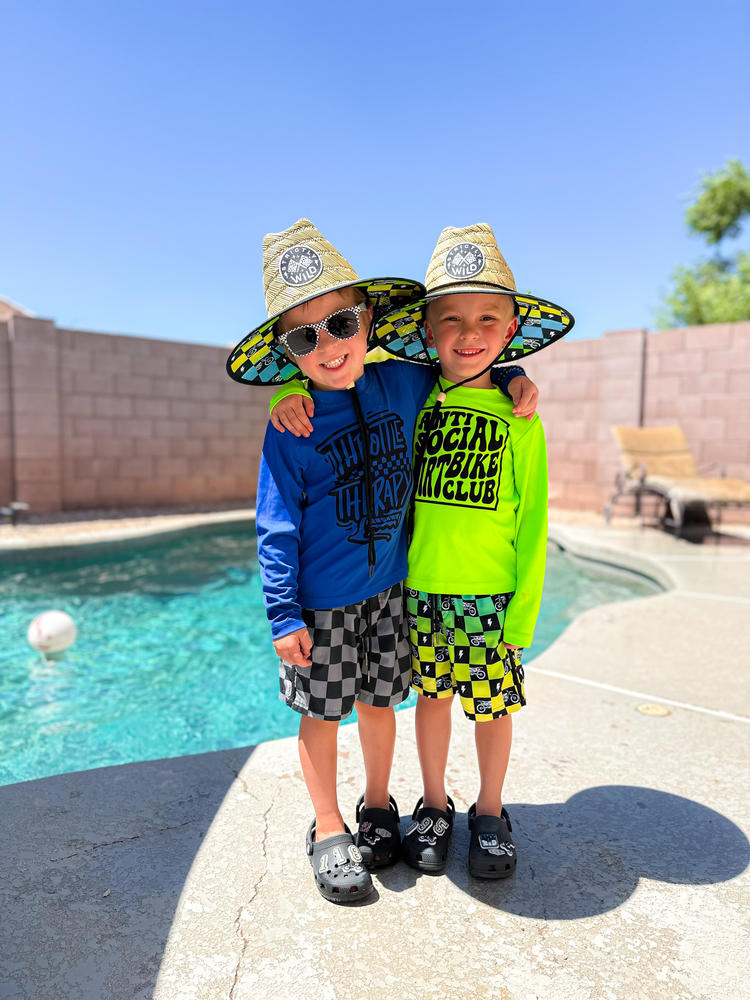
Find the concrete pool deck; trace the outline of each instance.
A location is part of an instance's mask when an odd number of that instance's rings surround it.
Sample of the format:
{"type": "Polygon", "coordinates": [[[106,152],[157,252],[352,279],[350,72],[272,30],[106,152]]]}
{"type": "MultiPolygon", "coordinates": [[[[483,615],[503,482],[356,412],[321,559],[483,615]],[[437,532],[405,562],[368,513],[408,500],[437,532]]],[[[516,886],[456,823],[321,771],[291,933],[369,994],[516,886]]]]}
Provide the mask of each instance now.
{"type": "MultiPolygon", "coordinates": [[[[402,1000],[441,997],[504,1000],[700,1000],[741,997],[750,976],[747,952],[748,781],[750,628],[750,547],[692,545],[648,529],[554,524],[550,536],[571,553],[635,568],[671,588],[660,595],[590,609],[527,669],[528,708],[515,717],[514,747],[505,793],[519,851],[519,871],[508,884],[468,879],[466,811],[475,797],[476,779],[472,729],[456,712],[448,780],[457,808],[456,832],[447,871],[443,877],[422,876],[401,864],[375,875],[377,894],[357,908],[335,907],[318,896],[302,846],[310,811],[293,738],[241,749],[69,774],[0,788],[2,930],[0,934],[0,999],[5,1000],[239,1000],[304,997],[313,1000],[370,1000],[392,992],[402,1000]]],[[[420,792],[411,709],[397,714],[399,732],[392,790],[406,817],[420,792]]],[[[339,788],[349,823],[364,779],[354,726],[341,728],[339,788]]]]}

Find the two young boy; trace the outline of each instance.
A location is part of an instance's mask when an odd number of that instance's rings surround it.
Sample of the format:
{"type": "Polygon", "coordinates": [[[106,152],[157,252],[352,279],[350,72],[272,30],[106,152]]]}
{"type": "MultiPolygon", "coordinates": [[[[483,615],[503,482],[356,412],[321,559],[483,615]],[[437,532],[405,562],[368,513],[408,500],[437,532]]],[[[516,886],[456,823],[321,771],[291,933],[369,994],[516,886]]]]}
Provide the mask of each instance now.
{"type": "MultiPolygon", "coordinates": [[[[519,301],[529,333],[515,351],[519,356],[546,345],[572,327],[572,318],[558,308],[528,296],[513,298],[514,282],[488,227],[445,231],[428,272],[428,299],[420,285],[400,279],[361,280],[305,219],[264,242],[264,273],[269,319],[237,348],[227,364],[233,378],[253,384],[281,384],[300,371],[310,379],[316,424],[309,437],[293,438],[268,428],[259,477],[257,525],[265,599],[281,669],[281,696],[300,713],[300,760],[316,814],[306,840],[320,893],[334,902],[359,900],[373,889],[368,869],[392,863],[400,855],[399,812],[387,791],[396,733],[393,707],[408,695],[409,680],[418,689],[417,736],[425,788],[402,847],[405,860],[426,872],[443,870],[455,813],[444,789],[452,694],[457,689],[468,717],[477,719],[477,745],[482,781],[476,810],[472,810],[471,872],[491,879],[511,873],[516,864],[500,794],[510,746],[509,713],[524,704],[520,655],[502,642],[503,615],[514,616],[512,640],[521,647],[530,641],[543,577],[546,495],[543,440],[538,417],[528,424],[513,415],[510,402],[493,387],[492,365],[517,330],[519,301]],[[336,798],[336,730],[356,702],[366,777],[365,794],[357,805],[357,844],[343,821],[336,798]],[[429,348],[437,346],[450,403],[438,383],[418,423],[414,533],[407,577],[411,649],[403,627],[401,582],[407,573],[405,523],[411,492],[412,427],[436,380],[429,348]],[[375,309],[379,342],[390,352],[422,363],[363,365],[375,309]],[[516,574],[516,546],[530,551],[532,571],[516,574]],[[518,468],[532,502],[515,489],[514,459],[518,468]],[[478,562],[476,548],[485,545],[487,558],[478,562]]],[[[519,377],[516,394],[530,385],[519,377]]]]}

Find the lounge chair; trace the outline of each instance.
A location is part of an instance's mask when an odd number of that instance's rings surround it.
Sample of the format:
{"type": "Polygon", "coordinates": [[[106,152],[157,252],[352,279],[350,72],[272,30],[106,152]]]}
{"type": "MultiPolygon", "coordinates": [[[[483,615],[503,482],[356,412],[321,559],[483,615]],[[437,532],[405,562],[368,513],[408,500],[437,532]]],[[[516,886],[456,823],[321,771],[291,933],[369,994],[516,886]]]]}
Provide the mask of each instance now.
{"type": "Polygon", "coordinates": [[[702,536],[712,531],[709,511],[715,511],[717,527],[721,524],[722,508],[750,506],[750,483],[735,478],[700,476],[681,427],[677,426],[658,427],[612,427],[613,436],[619,447],[622,467],[615,480],[615,491],[605,508],[605,518],[609,521],[614,503],[623,495],[635,496],[636,513],[640,513],[640,502],[643,495],[655,496],[663,500],[660,525],[680,536],[702,536]]]}

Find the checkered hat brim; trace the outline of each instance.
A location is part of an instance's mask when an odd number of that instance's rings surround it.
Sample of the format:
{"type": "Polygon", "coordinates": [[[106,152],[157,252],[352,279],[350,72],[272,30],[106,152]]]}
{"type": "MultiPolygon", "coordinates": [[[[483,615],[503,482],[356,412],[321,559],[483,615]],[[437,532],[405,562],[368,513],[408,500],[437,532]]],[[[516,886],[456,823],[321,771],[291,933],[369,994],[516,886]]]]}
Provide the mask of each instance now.
{"type": "Polygon", "coordinates": [[[375,326],[374,343],[396,357],[422,364],[433,364],[437,357],[435,349],[427,346],[424,330],[424,312],[429,301],[449,294],[490,292],[511,296],[519,307],[519,330],[503,350],[498,359],[504,362],[516,361],[544,349],[563,337],[573,328],[575,321],[573,315],[558,305],[535,296],[485,284],[451,285],[443,290],[434,289],[427,297],[385,315],[375,326]]]}
{"type": "MultiPolygon", "coordinates": [[[[282,384],[302,375],[300,370],[287,356],[275,338],[275,326],[281,312],[271,317],[244,337],[231,353],[227,361],[226,369],[230,377],[241,384],[262,386],[282,384]]],[[[310,301],[319,295],[349,287],[359,288],[365,292],[374,308],[374,315],[376,323],[384,316],[425,295],[425,288],[420,282],[399,278],[379,278],[375,279],[348,281],[297,301],[294,306],[310,301]]],[[[375,346],[374,337],[370,346],[375,346]]]]}

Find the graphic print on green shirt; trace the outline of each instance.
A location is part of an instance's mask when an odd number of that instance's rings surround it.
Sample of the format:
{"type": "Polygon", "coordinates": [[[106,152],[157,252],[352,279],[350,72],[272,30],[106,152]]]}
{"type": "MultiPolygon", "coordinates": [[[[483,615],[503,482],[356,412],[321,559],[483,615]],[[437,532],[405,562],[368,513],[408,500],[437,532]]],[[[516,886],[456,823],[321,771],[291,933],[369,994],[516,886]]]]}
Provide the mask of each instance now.
{"type": "Polygon", "coordinates": [[[497,509],[500,495],[499,486],[504,452],[508,436],[508,422],[473,409],[456,407],[441,409],[436,426],[426,441],[426,430],[431,418],[431,411],[423,410],[418,418],[415,441],[415,454],[423,454],[416,491],[417,502],[473,507],[490,510],[497,509]]]}

